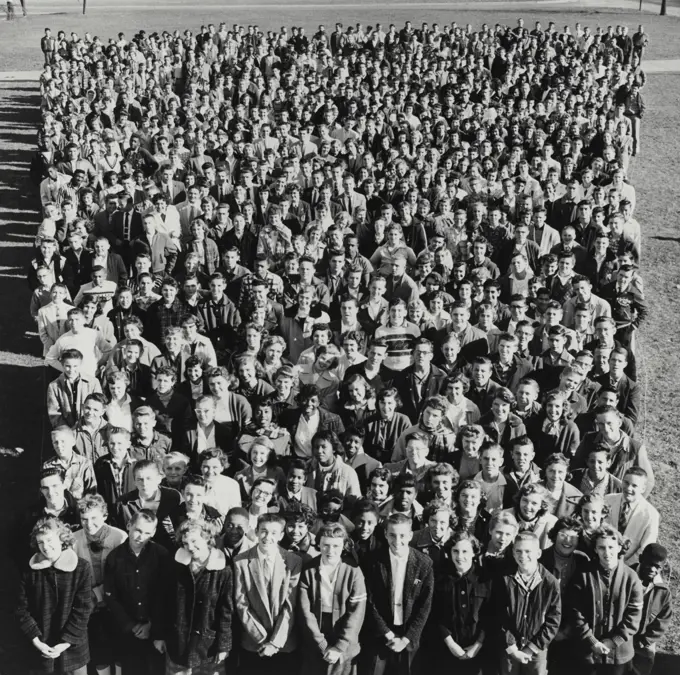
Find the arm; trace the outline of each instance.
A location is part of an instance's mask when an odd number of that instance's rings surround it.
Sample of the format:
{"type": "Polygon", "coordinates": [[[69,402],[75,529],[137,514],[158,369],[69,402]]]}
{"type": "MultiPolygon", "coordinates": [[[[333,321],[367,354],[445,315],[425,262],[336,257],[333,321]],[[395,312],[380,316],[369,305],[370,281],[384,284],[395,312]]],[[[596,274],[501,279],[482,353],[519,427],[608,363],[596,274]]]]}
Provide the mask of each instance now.
{"type": "Polygon", "coordinates": [[[61,351],[57,342],[51,346],[45,358],[45,365],[52,367],[61,372],[64,372],[59,359],[61,351]]]}
{"type": "Polygon", "coordinates": [[[39,335],[41,341],[45,349],[48,350],[51,348],[54,343],[47,331],[47,323],[43,317],[39,314],[37,314],[37,319],[39,335]]]}
{"type": "Polygon", "coordinates": [[[426,570],[421,581],[421,588],[418,593],[413,605],[411,615],[406,626],[406,630],[404,636],[409,642],[409,646],[419,643],[422,632],[430,613],[434,587],[434,576],[431,564],[426,570]]]}
{"type": "Polygon", "coordinates": [[[113,556],[109,555],[105,564],[104,591],[105,601],[119,629],[123,633],[131,633],[136,622],[131,619],[118,597],[115,577],[116,571],[113,556]]]}
{"type": "Polygon", "coordinates": [[[288,638],[294,628],[293,621],[293,614],[296,606],[301,569],[302,564],[300,558],[295,558],[293,562],[286,561],[286,565],[290,565],[287,594],[279,613],[274,622],[274,627],[269,642],[278,649],[283,649],[288,638]]]}
{"type": "Polygon", "coordinates": [[[643,631],[639,633],[636,639],[644,648],[655,648],[656,642],[664,636],[670,624],[673,615],[670,591],[666,588],[656,590],[663,594],[660,610],[643,631]]]}
{"type": "MultiPolygon", "coordinates": [[[[630,588],[630,593],[626,607],[621,621],[611,632],[609,636],[613,643],[618,647],[634,637],[639,629],[642,617],[643,601],[643,592],[641,582],[633,572],[629,578],[630,588]]],[[[620,590],[626,592],[626,587],[620,590]]]]}
{"type": "Polygon", "coordinates": [[[529,644],[529,649],[535,653],[546,650],[559,631],[562,613],[561,598],[558,582],[551,583],[550,590],[546,598],[548,605],[545,613],[543,622],[538,631],[532,638],[529,644]]]}
{"type": "Polygon", "coordinates": [[[49,385],[47,393],[47,411],[50,422],[53,428],[65,423],[62,414],[61,406],[57,394],[57,388],[54,382],[49,385]]]}
{"type": "Polygon", "coordinates": [[[60,643],[76,644],[84,642],[87,638],[87,625],[93,608],[92,597],[92,577],[89,565],[82,566],[82,576],[79,587],[76,589],[70,614],[61,634],[60,643]]]}
{"type": "Polygon", "coordinates": [[[637,465],[644,469],[647,473],[647,486],[645,494],[647,498],[651,493],[655,484],[655,478],[653,469],[647,451],[646,447],[643,443],[639,449],[637,459],[637,465]]]}
{"type": "Polygon", "coordinates": [[[30,572],[26,572],[22,576],[19,586],[19,592],[16,607],[14,613],[19,625],[21,632],[30,640],[37,638],[42,638],[42,633],[36,621],[30,613],[28,594],[31,583],[31,576],[30,572]]]}
{"type": "Polygon", "coordinates": [[[639,411],[641,408],[641,394],[640,387],[635,383],[631,381],[630,384],[629,395],[626,407],[624,411],[622,411],[624,415],[630,419],[633,424],[637,423],[639,411]]]}
{"type": "MultiPolygon", "coordinates": [[[[84,494],[95,494],[97,491],[97,484],[93,466],[88,459],[83,465],[82,476],[84,494]]],[[[101,595],[100,591],[99,595],[101,595]]]]}
{"type": "Polygon", "coordinates": [[[314,570],[306,570],[301,577],[299,589],[297,613],[299,618],[302,631],[308,633],[310,638],[316,643],[321,654],[324,654],[328,648],[328,643],[325,637],[321,631],[316,617],[314,613],[314,600],[312,596],[312,590],[311,586],[314,570]]]}
{"type": "Polygon", "coordinates": [[[352,644],[356,644],[359,639],[359,634],[364,621],[367,599],[366,586],[363,574],[360,569],[357,568],[354,573],[350,592],[350,596],[347,603],[347,609],[345,613],[334,627],[334,631],[338,638],[333,647],[336,650],[343,653],[347,652],[352,644]]]}
{"type": "Polygon", "coordinates": [[[247,573],[247,560],[237,562],[235,569],[235,578],[234,599],[235,609],[242,625],[243,629],[254,642],[259,645],[263,645],[267,640],[267,631],[257,618],[252,611],[252,606],[249,599],[245,577],[247,573]]]}
{"type": "Polygon", "coordinates": [[[166,268],[165,270],[167,275],[171,275],[175,267],[177,261],[178,255],[178,251],[176,246],[172,240],[169,240],[167,245],[165,249],[166,263],[166,268]]]}
{"type": "Polygon", "coordinates": [[[216,637],[218,653],[227,653],[231,651],[232,647],[232,617],[234,613],[233,596],[233,573],[231,568],[228,564],[225,570],[225,577],[219,598],[217,599],[216,614],[216,637]]]}

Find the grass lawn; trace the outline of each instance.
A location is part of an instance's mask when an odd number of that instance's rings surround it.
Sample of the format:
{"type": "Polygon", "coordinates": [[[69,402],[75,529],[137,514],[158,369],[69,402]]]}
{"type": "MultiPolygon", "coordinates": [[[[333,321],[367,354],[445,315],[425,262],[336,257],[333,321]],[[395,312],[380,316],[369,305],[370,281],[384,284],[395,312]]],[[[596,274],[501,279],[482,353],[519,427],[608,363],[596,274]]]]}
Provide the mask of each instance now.
{"type": "MultiPolygon", "coordinates": [[[[657,473],[657,484],[652,500],[662,515],[661,541],[670,548],[675,568],[680,564],[680,493],[678,483],[677,411],[680,406],[680,338],[678,333],[680,302],[680,234],[676,228],[680,218],[680,180],[674,168],[680,151],[677,123],[680,106],[680,75],[653,75],[645,90],[648,111],[643,124],[643,149],[631,172],[638,199],[637,216],[643,228],[642,274],[651,311],[640,337],[640,381],[646,394],[640,427],[657,473]]],[[[23,271],[31,256],[31,241],[37,225],[36,194],[26,175],[35,144],[39,99],[35,84],[0,84],[0,297],[4,298],[0,330],[0,447],[22,446],[26,451],[20,459],[0,458],[0,535],[5,543],[12,524],[21,511],[37,498],[36,477],[43,455],[50,451],[45,443],[44,386],[38,338],[28,312],[29,294],[23,271]]],[[[0,69],[39,69],[42,60],[37,44],[45,26],[82,33],[88,30],[105,38],[121,30],[129,34],[139,29],[158,30],[187,26],[197,30],[201,23],[225,21],[258,24],[263,28],[304,24],[310,30],[322,21],[329,27],[336,20],[403,24],[404,20],[470,23],[515,22],[516,12],[455,11],[405,7],[343,11],[329,5],[328,9],[315,9],[311,20],[306,12],[282,7],[273,21],[263,10],[195,11],[188,20],[186,11],[105,13],[105,33],[102,29],[104,15],[94,7],[86,18],[76,14],[30,17],[10,23],[0,22],[0,69]]],[[[16,575],[6,555],[0,555],[0,673],[24,675],[20,657],[20,638],[11,619],[12,600],[16,586],[16,575]]],[[[522,10],[526,23],[538,20],[572,25],[577,21],[590,26],[625,23],[636,29],[637,13],[579,12],[570,10],[555,12],[522,10]]],[[[645,15],[643,20],[651,39],[649,58],[680,57],[680,20],[645,15]]],[[[680,614],[662,646],[667,653],[680,654],[680,614]]],[[[679,673],[677,656],[662,656],[656,672],[679,673]]],[[[673,572],[672,583],[675,594],[680,587],[678,576],[673,572]]]]}
{"type": "MultiPolygon", "coordinates": [[[[87,31],[105,40],[121,31],[129,36],[138,30],[157,31],[190,28],[195,31],[203,24],[224,21],[228,23],[256,24],[265,30],[284,26],[302,25],[310,32],[323,22],[331,31],[336,20],[348,24],[360,21],[366,26],[379,21],[386,27],[391,21],[400,26],[409,19],[417,26],[421,21],[447,23],[454,21],[479,27],[483,22],[515,25],[519,15],[530,28],[537,19],[547,26],[548,21],[553,20],[560,26],[580,22],[593,28],[610,24],[626,23],[634,33],[639,22],[643,22],[652,42],[646,56],[651,59],[680,58],[680,18],[630,12],[614,12],[607,10],[584,10],[566,5],[558,10],[463,11],[456,9],[421,7],[416,9],[418,2],[388,7],[350,9],[339,9],[330,4],[326,7],[306,11],[299,3],[289,8],[283,3],[273,18],[270,9],[258,8],[256,2],[250,8],[196,9],[189,16],[179,7],[175,10],[165,9],[161,12],[149,10],[114,11],[115,5],[108,5],[108,9],[98,7],[96,2],[89,3],[88,14],[84,17],[77,12],[78,2],[74,0],[74,9],[49,15],[30,16],[11,22],[0,21],[0,70],[28,70],[42,68],[42,56],[38,46],[45,27],[50,26],[55,32],[62,28],[68,33],[73,30],[82,35],[87,31]]],[[[38,1],[29,8],[43,9],[38,1]]]]}

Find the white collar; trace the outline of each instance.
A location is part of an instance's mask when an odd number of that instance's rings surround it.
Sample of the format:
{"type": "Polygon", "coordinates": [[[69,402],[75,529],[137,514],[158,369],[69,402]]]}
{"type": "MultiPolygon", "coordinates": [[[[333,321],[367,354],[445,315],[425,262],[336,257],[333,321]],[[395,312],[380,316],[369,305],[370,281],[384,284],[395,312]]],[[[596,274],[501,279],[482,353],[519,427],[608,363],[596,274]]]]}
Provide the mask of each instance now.
{"type": "MultiPolygon", "coordinates": [[[[205,566],[208,571],[218,571],[226,568],[226,558],[223,552],[216,548],[212,548],[209,555],[205,566]]],[[[175,555],[175,561],[188,567],[192,561],[191,555],[183,548],[179,548],[175,555]]]]}
{"type": "Polygon", "coordinates": [[[72,549],[65,549],[56,561],[52,562],[43,557],[40,553],[33,554],[29,562],[29,566],[34,570],[39,570],[46,569],[53,567],[58,570],[66,572],[72,572],[76,569],[78,561],[78,557],[72,549]]]}

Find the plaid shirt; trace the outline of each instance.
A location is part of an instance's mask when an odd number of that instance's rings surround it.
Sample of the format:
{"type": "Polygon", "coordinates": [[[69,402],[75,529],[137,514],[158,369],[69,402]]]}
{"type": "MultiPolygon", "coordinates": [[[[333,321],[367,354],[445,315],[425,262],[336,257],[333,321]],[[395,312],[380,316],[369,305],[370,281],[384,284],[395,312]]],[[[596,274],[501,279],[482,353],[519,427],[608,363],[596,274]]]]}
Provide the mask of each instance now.
{"type": "MultiPolygon", "coordinates": [[[[283,292],[283,280],[277,275],[268,271],[264,279],[267,283],[269,288],[268,297],[273,301],[279,302],[283,292]]],[[[252,291],[252,283],[257,278],[253,273],[244,278],[241,287],[238,306],[243,307],[251,301],[252,291]]]]}
{"type": "Polygon", "coordinates": [[[65,474],[65,488],[72,494],[75,499],[81,499],[84,495],[96,492],[97,486],[93,466],[90,461],[83,456],[78,454],[74,451],[69,461],[65,461],[56,456],[47,461],[43,465],[43,469],[53,468],[57,468],[65,474]]]}

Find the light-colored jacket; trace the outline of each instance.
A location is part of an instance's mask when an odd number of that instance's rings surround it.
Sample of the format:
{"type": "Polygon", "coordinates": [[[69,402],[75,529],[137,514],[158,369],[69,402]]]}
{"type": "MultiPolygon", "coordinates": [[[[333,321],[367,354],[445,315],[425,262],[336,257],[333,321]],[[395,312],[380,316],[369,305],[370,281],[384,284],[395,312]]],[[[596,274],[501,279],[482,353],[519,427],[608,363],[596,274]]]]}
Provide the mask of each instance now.
{"type": "MultiPolygon", "coordinates": [[[[631,541],[630,547],[624,556],[624,562],[629,565],[633,565],[639,561],[639,556],[647,545],[658,541],[659,527],[659,512],[646,499],[641,497],[632,508],[623,536],[631,541]]],[[[622,493],[605,495],[605,502],[610,510],[606,520],[614,527],[618,528],[619,519],[623,497],[622,493]]]]}

